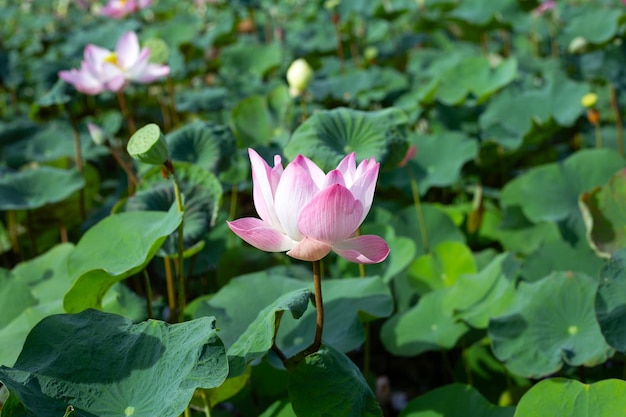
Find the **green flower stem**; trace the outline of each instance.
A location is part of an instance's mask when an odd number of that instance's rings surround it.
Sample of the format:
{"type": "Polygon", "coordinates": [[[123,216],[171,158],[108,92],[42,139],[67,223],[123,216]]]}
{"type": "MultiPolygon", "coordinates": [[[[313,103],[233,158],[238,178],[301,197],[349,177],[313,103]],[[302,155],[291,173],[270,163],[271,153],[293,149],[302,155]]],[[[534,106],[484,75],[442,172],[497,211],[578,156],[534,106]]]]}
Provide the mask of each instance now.
{"type": "MultiPolygon", "coordinates": [[[[184,321],[184,313],[186,301],[185,290],[184,261],[183,255],[184,249],[183,239],[184,225],[184,217],[178,228],[178,247],[177,270],[178,296],[178,321],[180,322],[184,321]]],[[[176,202],[178,211],[184,214],[184,207],[180,190],[180,185],[179,180],[171,163],[169,165],[172,176],[173,177],[176,202]]]]}
{"type": "Polygon", "coordinates": [[[410,177],[411,187],[413,197],[420,229],[422,244],[426,253],[430,252],[429,251],[429,241],[427,233],[426,226],[420,199],[417,181],[411,169],[407,168],[409,172],[410,177]]]}
{"type": "Polygon", "coordinates": [[[594,123],[595,132],[596,146],[597,149],[601,149],[603,145],[601,130],[599,122],[598,123],[594,123]]]}
{"type": "Polygon", "coordinates": [[[128,131],[131,137],[136,131],[135,125],[132,116],[129,111],[123,91],[124,90],[116,91],[116,94],[120,108],[125,119],[126,119],[128,131]]]}
{"type": "MultiPolygon", "coordinates": [[[[371,334],[370,323],[364,323],[364,334],[365,338],[364,345],[363,373],[366,377],[370,372],[371,350],[371,334]]],[[[358,264],[359,270],[359,274],[360,278],[365,278],[366,275],[365,266],[364,264],[358,264]]],[[[361,228],[359,227],[356,234],[357,236],[361,236],[361,228]]]]}
{"type": "Polygon", "coordinates": [[[170,107],[172,122],[172,128],[174,129],[178,126],[180,122],[178,114],[176,109],[175,102],[175,90],[173,81],[171,76],[167,76],[167,86],[170,103],[169,102],[170,107]]]}
{"type": "Polygon", "coordinates": [[[321,262],[319,261],[313,261],[314,289],[317,315],[316,318],[316,331],[313,343],[306,350],[308,354],[314,353],[318,351],[321,345],[324,321],[324,314],[321,284],[321,262]]]}
{"type": "Polygon", "coordinates": [[[14,254],[19,255],[20,253],[20,246],[18,234],[16,211],[12,210],[7,211],[9,235],[11,244],[14,254]]]}
{"type": "Polygon", "coordinates": [[[176,300],[174,290],[173,278],[172,274],[170,257],[166,256],[164,258],[164,263],[166,279],[166,283],[168,296],[168,306],[170,310],[171,314],[174,314],[176,307],[176,300]]]}
{"type": "Polygon", "coordinates": [[[624,157],[624,141],[623,124],[619,107],[617,95],[617,91],[614,85],[610,83],[610,96],[611,106],[613,110],[614,114],[616,127],[617,137],[617,148],[620,155],[624,157]]]}

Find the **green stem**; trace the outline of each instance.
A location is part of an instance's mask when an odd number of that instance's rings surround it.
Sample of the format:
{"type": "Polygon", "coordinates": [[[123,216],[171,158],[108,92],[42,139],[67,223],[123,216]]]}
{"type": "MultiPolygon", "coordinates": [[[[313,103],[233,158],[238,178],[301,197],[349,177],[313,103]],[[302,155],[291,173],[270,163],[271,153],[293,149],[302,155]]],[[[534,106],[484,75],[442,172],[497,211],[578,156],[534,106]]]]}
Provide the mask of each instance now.
{"type": "Polygon", "coordinates": [[[136,130],[133,118],[129,111],[123,91],[121,90],[116,92],[117,97],[120,108],[126,120],[129,135],[132,136],[136,130]]]}
{"type": "MultiPolygon", "coordinates": [[[[80,134],[78,130],[78,126],[76,121],[66,105],[63,106],[69,118],[72,127],[74,143],[75,159],[76,167],[80,175],[84,177],[84,166],[80,138],[80,134]]],[[[85,196],[84,188],[81,188],[79,192],[79,210],[81,218],[83,221],[86,219],[85,196]]]]}
{"type": "Polygon", "coordinates": [[[306,349],[307,355],[318,351],[321,345],[322,339],[324,320],[324,314],[321,285],[321,262],[318,260],[313,262],[314,287],[316,308],[317,312],[316,321],[316,331],[313,343],[306,349]]]}
{"type": "Polygon", "coordinates": [[[596,147],[597,149],[601,149],[603,145],[601,131],[599,122],[594,124],[595,128],[596,147]]]}
{"type": "Polygon", "coordinates": [[[154,317],[152,303],[152,291],[149,276],[147,271],[144,267],[143,272],[145,282],[146,302],[146,303],[148,318],[151,319],[154,317]]]}
{"type": "Polygon", "coordinates": [[[19,255],[20,253],[20,246],[19,242],[17,220],[16,211],[12,210],[7,211],[8,223],[9,235],[11,244],[14,254],[19,255]]]}
{"type": "MultiPolygon", "coordinates": [[[[178,265],[177,272],[178,294],[178,318],[179,322],[184,321],[184,313],[186,301],[185,290],[184,261],[183,257],[184,247],[183,241],[184,223],[184,217],[178,228],[178,265]]],[[[184,214],[184,207],[178,178],[172,166],[171,171],[174,183],[174,188],[177,207],[178,211],[184,214]]]]}
{"type": "Polygon", "coordinates": [[[416,208],[418,222],[420,227],[420,231],[422,243],[425,252],[428,253],[429,251],[429,241],[427,233],[425,221],[421,204],[421,200],[419,194],[417,181],[411,169],[407,168],[410,176],[411,188],[415,206],[416,208]]]}
{"type": "Polygon", "coordinates": [[[164,261],[166,280],[167,291],[168,295],[168,306],[170,310],[171,318],[175,314],[176,308],[176,302],[174,288],[172,273],[171,268],[171,261],[169,256],[164,256],[164,261]]]}

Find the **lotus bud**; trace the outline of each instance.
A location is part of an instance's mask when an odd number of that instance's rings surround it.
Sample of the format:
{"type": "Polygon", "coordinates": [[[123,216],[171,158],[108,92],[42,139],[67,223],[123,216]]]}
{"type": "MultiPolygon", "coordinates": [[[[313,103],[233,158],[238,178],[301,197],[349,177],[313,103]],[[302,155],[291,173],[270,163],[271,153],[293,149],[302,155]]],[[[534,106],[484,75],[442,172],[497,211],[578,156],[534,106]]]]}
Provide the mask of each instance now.
{"type": "Polygon", "coordinates": [[[597,102],[598,98],[596,94],[592,93],[588,93],[583,96],[581,100],[581,104],[586,108],[590,108],[594,107],[597,102]]]}
{"type": "Polygon", "coordinates": [[[97,145],[105,145],[107,142],[107,135],[103,129],[96,125],[92,123],[88,123],[87,125],[89,133],[93,142],[97,145]]]}
{"type": "Polygon", "coordinates": [[[587,43],[586,39],[580,36],[577,36],[571,40],[568,46],[568,52],[572,54],[579,53],[583,52],[585,49],[587,45],[587,43]]]}
{"type": "Polygon", "coordinates": [[[286,76],[289,87],[290,95],[294,97],[302,94],[306,89],[312,80],[313,78],[314,72],[305,59],[299,58],[290,65],[287,71],[286,76]]]}
{"type": "Polygon", "coordinates": [[[140,129],[131,137],[127,146],[127,151],[131,157],[142,162],[153,165],[161,165],[165,163],[169,160],[169,151],[163,134],[157,124],[148,124],[140,129]]]}
{"type": "Polygon", "coordinates": [[[166,64],[168,60],[169,54],[169,48],[166,42],[161,39],[155,38],[151,38],[144,42],[143,46],[149,49],[150,53],[149,62],[157,64],[166,64]]]}

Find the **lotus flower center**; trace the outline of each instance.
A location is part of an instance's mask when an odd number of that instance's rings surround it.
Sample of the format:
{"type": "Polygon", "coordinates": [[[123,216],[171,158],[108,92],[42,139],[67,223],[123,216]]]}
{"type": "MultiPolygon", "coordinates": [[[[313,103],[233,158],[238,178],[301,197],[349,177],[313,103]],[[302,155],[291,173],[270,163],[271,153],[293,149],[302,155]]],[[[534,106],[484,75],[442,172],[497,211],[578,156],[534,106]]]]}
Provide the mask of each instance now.
{"type": "Polygon", "coordinates": [[[120,66],[117,58],[117,54],[114,52],[112,52],[112,53],[105,57],[103,61],[114,65],[119,67],[120,66]]]}

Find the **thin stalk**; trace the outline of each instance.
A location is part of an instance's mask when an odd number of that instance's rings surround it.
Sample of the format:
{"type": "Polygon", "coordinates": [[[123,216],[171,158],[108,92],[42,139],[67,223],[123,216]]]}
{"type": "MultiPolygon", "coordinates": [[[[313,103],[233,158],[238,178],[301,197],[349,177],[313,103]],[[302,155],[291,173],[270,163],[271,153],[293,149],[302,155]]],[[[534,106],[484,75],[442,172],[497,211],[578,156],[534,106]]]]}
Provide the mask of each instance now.
{"type": "Polygon", "coordinates": [[[324,314],[321,284],[321,271],[320,260],[316,261],[313,261],[313,267],[314,287],[316,308],[317,312],[316,321],[316,331],[314,341],[306,350],[307,354],[314,353],[318,351],[321,345],[322,339],[324,320],[324,314]]]}
{"type": "Polygon", "coordinates": [[[61,241],[63,243],[67,243],[68,241],[68,232],[67,227],[63,222],[63,221],[59,219],[58,223],[61,241]]]}
{"type": "Polygon", "coordinates": [[[198,390],[203,401],[204,405],[203,409],[205,417],[211,417],[210,409],[208,400],[204,391],[205,390],[198,390]]]}
{"type": "Polygon", "coordinates": [[[338,12],[333,12],[331,19],[335,29],[336,46],[337,56],[340,62],[341,73],[343,73],[345,69],[344,66],[345,56],[342,43],[341,31],[339,23],[340,19],[338,12]]]}
{"type": "Polygon", "coordinates": [[[596,148],[599,149],[601,149],[603,145],[601,130],[599,122],[594,124],[595,132],[596,148]]]}
{"type": "Polygon", "coordinates": [[[171,265],[171,261],[169,257],[165,255],[164,260],[165,271],[166,277],[166,281],[168,297],[168,306],[172,315],[176,312],[176,302],[174,288],[172,270],[171,265]]]}
{"type": "Polygon", "coordinates": [[[411,169],[407,168],[409,172],[410,178],[411,188],[417,215],[418,222],[420,227],[420,232],[421,236],[422,244],[426,253],[430,252],[429,251],[429,241],[427,233],[425,221],[421,204],[421,200],[419,194],[417,181],[411,169]]]}
{"type": "Polygon", "coordinates": [[[144,267],[143,274],[145,283],[146,301],[146,306],[147,310],[148,318],[151,319],[154,317],[152,304],[152,290],[149,276],[147,271],[144,267]]]}
{"type": "Polygon", "coordinates": [[[620,110],[618,104],[617,91],[614,85],[610,83],[610,96],[611,106],[613,110],[614,114],[616,127],[617,137],[617,149],[621,156],[624,156],[624,141],[623,124],[620,110]]]}
{"type": "Polygon", "coordinates": [[[10,210],[7,212],[8,222],[9,235],[13,252],[18,256],[20,252],[20,247],[18,233],[16,212],[14,210],[10,210]]]}
{"type": "MultiPolygon", "coordinates": [[[[184,229],[184,218],[178,228],[178,258],[177,266],[178,264],[177,272],[178,294],[178,318],[179,322],[184,321],[184,313],[186,301],[185,288],[184,263],[183,255],[184,249],[183,235],[184,229]]],[[[184,214],[184,207],[178,178],[172,166],[171,171],[174,183],[174,188],[177,207],[178,211],[184,214]]]]}
{"type": "Polygon", "coordinates": [[[127,123],[128,133],[132,136],[136,130],[133,118],[128,108],[125,96],[122,90],[116,92],[116,94],[122,113],[125,118],[127,123]]]}
{"type": "MultiPolygon", "coordinates": [[[[106,145],[110,152],[113,157],[126,174],[128,178],[130,183],[134,186],[138,186],[140,182],[131,167],[120,153],[117,149],[107,142],[106,145]]],[[[132,189],[129,188],[129,195],[133,195],[132,189]]]]}
{"type": "Polygon", "coordinates": [[[170,75],[167,78],[167,83],[168,93],[170,100],[170,108],[173,128],[176,128],[179,124],[180,120],[176,109],[175,100],[175,90],[173,81],[170,75]]]}

